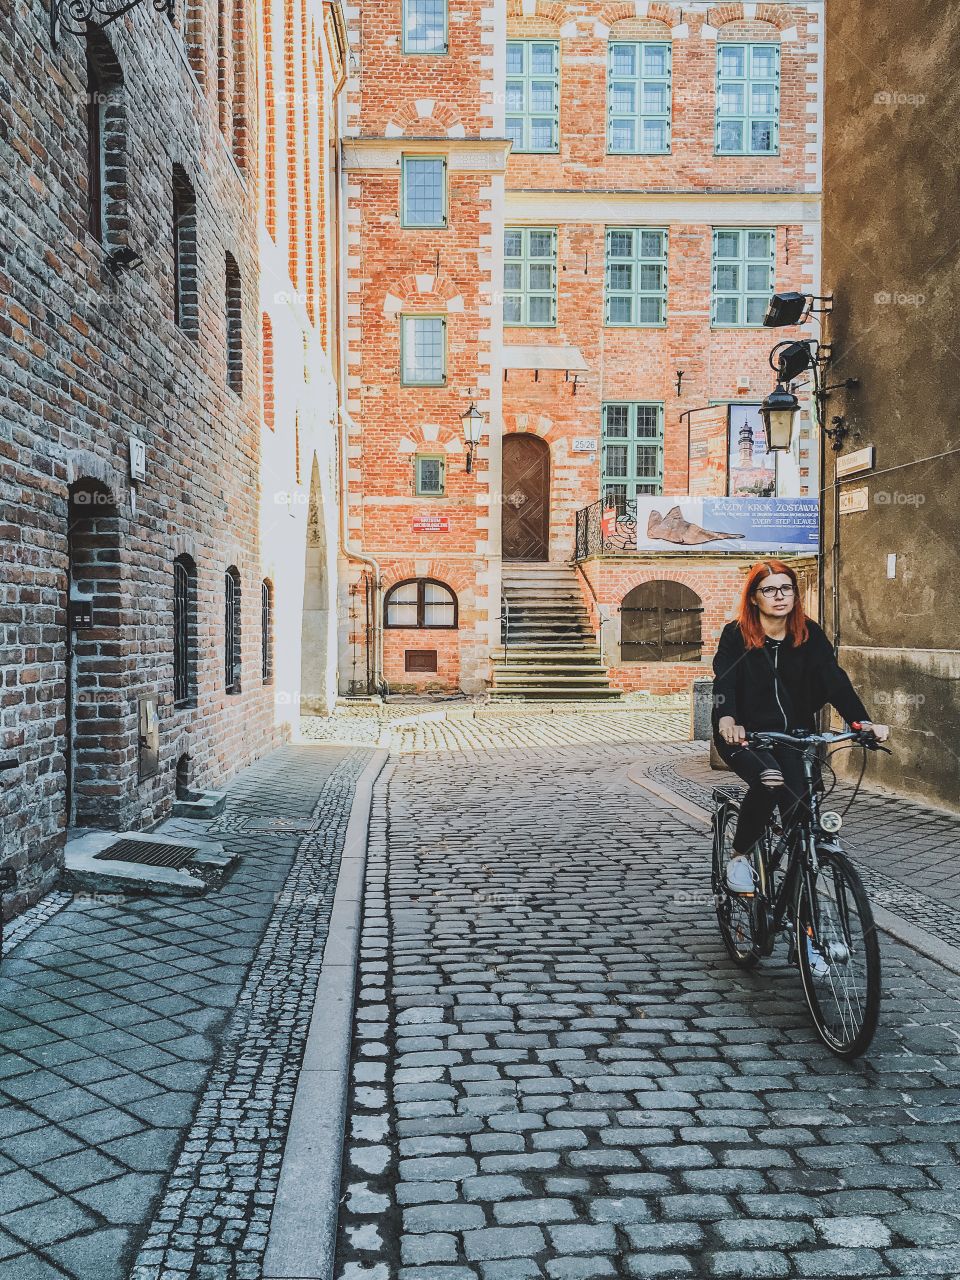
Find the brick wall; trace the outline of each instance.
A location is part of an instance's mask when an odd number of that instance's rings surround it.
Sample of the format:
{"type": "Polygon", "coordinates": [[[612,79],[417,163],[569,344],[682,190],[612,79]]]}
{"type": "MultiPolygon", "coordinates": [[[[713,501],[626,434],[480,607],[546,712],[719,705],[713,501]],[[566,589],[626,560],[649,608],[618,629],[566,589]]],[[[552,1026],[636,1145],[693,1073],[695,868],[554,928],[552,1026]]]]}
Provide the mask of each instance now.
{"type": "Polygon", "coordinates": [[[217,70],[215,5],[193,6],[189,51],[181,28],[144,5],[108,31],[123,86],[111,92],[123,107],[124,165],[112,149],[109,164],[112,210],[104,246],[87,231],[87,87],[84,40],[66,32],[52,49],[44,7],[18,1],[0,16],[0,80],[18,89],[0,100],[0,485],[6,518],[0,529],[2,546],[0,752],[19,761],[0,797],[3,860],[17,870],[16,908],[39,895],[57,874],[66,820],[68,531],[73,527],[77,587],[100,591],[96,629],[78,637],[76,819],[118,827],[146,827],[170,811],[176,761],[189,752],[194,784],[214,787],[275,741],[271,702],[260,675],[258,256],[256,234],[257,173],[248,160],[247,137],[255,136],[257,109],[251,93],[254,22],[239,7],[229,23],[227,63],[217,70]],[[198,568],[198,694],[196,707],[173,707],[173,560],[181,552],[191,555],[198,568]],[[180,165],[195,190],[197,206],[197,338],[174,324],[172,212],[174,165],[180,165]],[[224,570],[235,563],[242,583],[242,694],[226,696],[223,677],[224,570]],[[137,699],[149,693],[160,698],[160,773],[141,784],[137,777],[137,699]],[[227,387],[226,254],[238,263],[243,367],[242,392],[227,387]],[[127,452],[131,434],[146,442],[147,476],[134,492],[128,479],[127,452]],[[78,498],[89,491],[107,495],[117,515],[90,517],[78,498]],[[107,254],[127,244],[143,261],[116,273],[107,254]],[[221,79],[230,100],[221,111],[216,100],[221,79]]]}

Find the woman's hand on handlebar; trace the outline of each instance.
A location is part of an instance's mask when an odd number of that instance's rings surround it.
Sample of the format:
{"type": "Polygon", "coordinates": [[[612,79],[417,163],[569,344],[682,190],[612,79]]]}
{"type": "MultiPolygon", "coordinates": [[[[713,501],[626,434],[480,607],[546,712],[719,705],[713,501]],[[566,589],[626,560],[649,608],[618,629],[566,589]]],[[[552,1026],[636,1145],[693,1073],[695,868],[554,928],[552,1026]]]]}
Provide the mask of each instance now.
{"type": "Polygon", "coordinates": [[[863,721],[858,723],[856,727],[861,730],[872,734],[877,741],[881,743],[889,739],[890,733],[890,727],[884,724],[863,721]]]}
{"type": "Polygon", "coordinates": [[[742,725],[738,725],[732,715],[719,718],[718,729],[721,737],[728,745],[742,745],[746,739],[746,730],[742,725]]]}

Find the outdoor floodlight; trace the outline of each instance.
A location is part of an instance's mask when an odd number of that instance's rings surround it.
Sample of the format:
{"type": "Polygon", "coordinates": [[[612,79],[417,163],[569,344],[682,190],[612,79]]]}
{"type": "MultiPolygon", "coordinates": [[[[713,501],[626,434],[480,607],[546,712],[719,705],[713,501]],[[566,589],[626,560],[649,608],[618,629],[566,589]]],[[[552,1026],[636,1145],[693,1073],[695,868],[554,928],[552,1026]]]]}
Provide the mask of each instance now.
{"type": "Polygon", "coordinates": [[[788,292],[780,294],[773,294],[762,324],[766,327],[784,327],[800,323],[807,309],[808,299],[807,295],[795,292],[788,292]]]}

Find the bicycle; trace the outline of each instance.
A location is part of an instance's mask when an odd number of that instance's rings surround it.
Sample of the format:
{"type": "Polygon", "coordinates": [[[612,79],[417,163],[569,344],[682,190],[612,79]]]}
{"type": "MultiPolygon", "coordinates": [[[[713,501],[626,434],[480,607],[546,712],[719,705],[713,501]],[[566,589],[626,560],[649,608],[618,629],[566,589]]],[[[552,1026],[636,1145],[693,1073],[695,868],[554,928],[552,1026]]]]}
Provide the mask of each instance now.
{"type": "Polygon", "coordinates": [[[837,839],[843,816],[821,808],[821,785],[816,764],[820,748],[846,743],[867,748],[884,750],[870,731],[856,725],[844,733],[757,732],[747,736],[747,745],[760,750],[783,746],[802,752],[806,794],[783,827],[771,819],[750,856],[756,888],[753,894],[735,894],[727,888],[726,872],[740,800],[723,789],[714,789],[712,889],[720,930],[728,954],[740,968],[751,969],[772,953],[778,936],[787,933],[789,962],[798,964],[805,997],[818,1035],[832,1052],[848,1060],[862,1055],[870,1045],[878,1024],[881,995],[881,965],[877,932],[867,892],[837,839]]]}

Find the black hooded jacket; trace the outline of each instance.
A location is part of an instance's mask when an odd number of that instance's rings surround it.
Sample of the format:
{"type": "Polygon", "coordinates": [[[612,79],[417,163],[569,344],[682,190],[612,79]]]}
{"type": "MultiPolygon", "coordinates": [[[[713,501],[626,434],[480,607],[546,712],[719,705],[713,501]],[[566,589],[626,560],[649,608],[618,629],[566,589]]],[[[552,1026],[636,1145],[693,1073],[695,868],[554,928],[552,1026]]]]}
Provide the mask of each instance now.
{"type": "Polygon", "coordinates": [[[871,719],[844,670],[839,666],[830,643],[822,629],[816,622],[808,619],[809,639],[795,647],[789,637],[779,642],[767,641],[762,648],[747,650],[738,622],[730,622],[724,627],[714,661],[714,695],[713,728],[718,747],[726,746],[719,737],[717,725],[722,716],[731,716],[748,731],[799,729],[816,731],[816,714],[829,702],[848,723],[871,719]]]}

